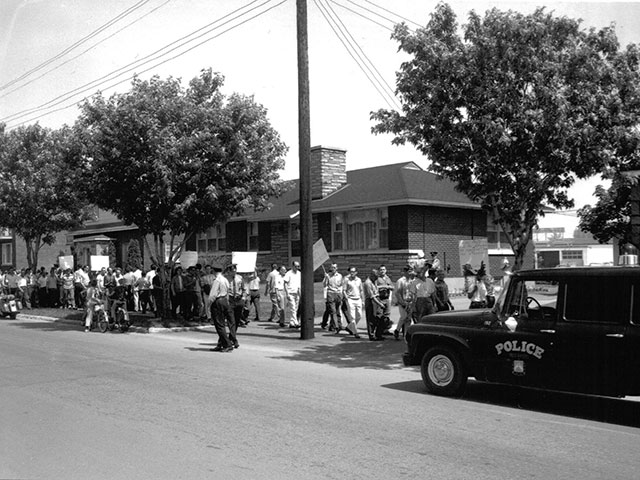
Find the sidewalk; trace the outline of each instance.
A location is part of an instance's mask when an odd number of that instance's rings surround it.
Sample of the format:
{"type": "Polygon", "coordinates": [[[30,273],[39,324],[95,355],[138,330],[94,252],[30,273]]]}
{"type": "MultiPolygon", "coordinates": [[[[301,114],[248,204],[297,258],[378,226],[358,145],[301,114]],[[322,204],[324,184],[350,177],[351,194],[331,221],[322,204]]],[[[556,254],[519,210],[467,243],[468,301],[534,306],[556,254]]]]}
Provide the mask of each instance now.
{"type": "MultiPolygon", "coordinates": [[[[163,325],[161,319],[139,313],[130,312],[130,317],[132,321],[132,325],[128,331],[132,333],[166,333],[186,331],[211,331],[215,330],[214,326],[209,323],[190,322],[185,324],[180,322],[170,321],[167,327],[163,325]]],[[[24,310],[17,314],[17,320],[35,320],[48,321],[66,325],[75,325],[80,329],[84,329],[84,323],[78,318],[61,318],[36,314],[37,310],[32,311],[28,310],[24,310]]],[[[261,320],[259,323],[252,321],[249,328],[259,327],[263,329],[265,334],[274,334],[279,333],[280,329],[276,328],[264,328],[267,327],[274,327],[278,323],[270,323],[261,320]]],[[[455,296],[450,299],[456,310],[463,310],[468,308],[469,300],[463,296],[455,296]]],[[[397,306],[391,307],[391,319],[396,325],[399,318],[399,310],[397,306]]],[[[361,335],[364,331],[366,338],[366,324],[363,318],[358,325],[361,335]]],[[[315,315],[314,325],[318,326],[321,323],[322,315],[315,315]]],[[[262,318],[267,318],[268,314],[261,307],[261,314],[262,318]]],[[[323,331],[319,327],[314,330],[319,333],[323,331]]]]}

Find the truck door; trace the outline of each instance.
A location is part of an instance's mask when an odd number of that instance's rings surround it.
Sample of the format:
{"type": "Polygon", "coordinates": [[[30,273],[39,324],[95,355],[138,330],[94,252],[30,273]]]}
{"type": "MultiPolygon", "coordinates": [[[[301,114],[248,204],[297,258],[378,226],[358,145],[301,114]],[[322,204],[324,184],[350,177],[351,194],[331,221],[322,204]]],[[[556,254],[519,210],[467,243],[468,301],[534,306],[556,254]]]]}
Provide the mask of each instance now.
{"type": "Polygon", "coordinates": [[[556,373],[553,368],[554,339],[543,332],[553,328],[557,314],[557,300],[559,289],[557,281],[541,279],[529,279],[518,276],[510,282],[509,290],[501,314],[502,318],[514,320],[518,323],[512,330],[502,327],[487,338],[482,348],[486,351],[487,371],[487,380],[500,381],[519,385],[544,387],[549,382],[549,378],[556,373]]]}
{"type": "Polygon", "coordinates": [[[560,375],[556,377],[558,384],[552,386],[560,389],[591,393],[614,394],[622,388],[626,366],[627,350],[626,335],[631,313],[631,283],[623,277],[606,277],[590,275],[566,278],[562,300],[561,313],[554,327],[545,331],[554,341],[554,362],[560,375]]]}

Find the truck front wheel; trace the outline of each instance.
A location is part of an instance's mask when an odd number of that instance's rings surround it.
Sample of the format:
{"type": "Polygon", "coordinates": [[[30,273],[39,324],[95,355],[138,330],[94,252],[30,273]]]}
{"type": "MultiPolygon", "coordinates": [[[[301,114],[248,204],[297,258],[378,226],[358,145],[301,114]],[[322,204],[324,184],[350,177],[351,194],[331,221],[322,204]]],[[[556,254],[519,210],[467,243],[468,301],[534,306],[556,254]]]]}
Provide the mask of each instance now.
{"type": "Polygon", "coordinates": [[[456,350],[444,345],[430,348],[425,354],[421,363],[421,372],[424,383],[428,392],[436,395],[445,396],[456,396],[462,394],[466,385],[467,379],[467,375],[466,368],[460,354],[456,350]]]}

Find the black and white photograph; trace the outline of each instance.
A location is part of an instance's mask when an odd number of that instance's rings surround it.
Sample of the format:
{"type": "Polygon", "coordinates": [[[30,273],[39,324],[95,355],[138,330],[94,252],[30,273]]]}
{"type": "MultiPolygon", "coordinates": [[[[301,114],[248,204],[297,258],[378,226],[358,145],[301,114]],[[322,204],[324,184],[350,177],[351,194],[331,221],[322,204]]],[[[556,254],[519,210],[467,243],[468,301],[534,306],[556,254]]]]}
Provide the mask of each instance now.
{"type": "Polygon", "coordinates": [[[637,478],[640,411],[640,1],[433,0],[0,0],[0,480],[265,479],[525,479],[628,480],[637,478]]]}

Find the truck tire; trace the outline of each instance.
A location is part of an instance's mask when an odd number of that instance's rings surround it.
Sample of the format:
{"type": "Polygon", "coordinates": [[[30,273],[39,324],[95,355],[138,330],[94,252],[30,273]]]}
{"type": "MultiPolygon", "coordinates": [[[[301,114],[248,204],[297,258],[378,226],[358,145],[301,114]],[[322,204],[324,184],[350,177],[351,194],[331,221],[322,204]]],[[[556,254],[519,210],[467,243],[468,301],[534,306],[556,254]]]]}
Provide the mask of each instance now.
{"type": "Polygon", "coordinates": [[[454,349],[445,345],[432,347],[428,350],[423,357],[421,364],[421,372],[424,383],[428,392],[436,395],[445,396],[458,396],[464,391],[467,381],[467,369],[460,354],[454,349]]]}

